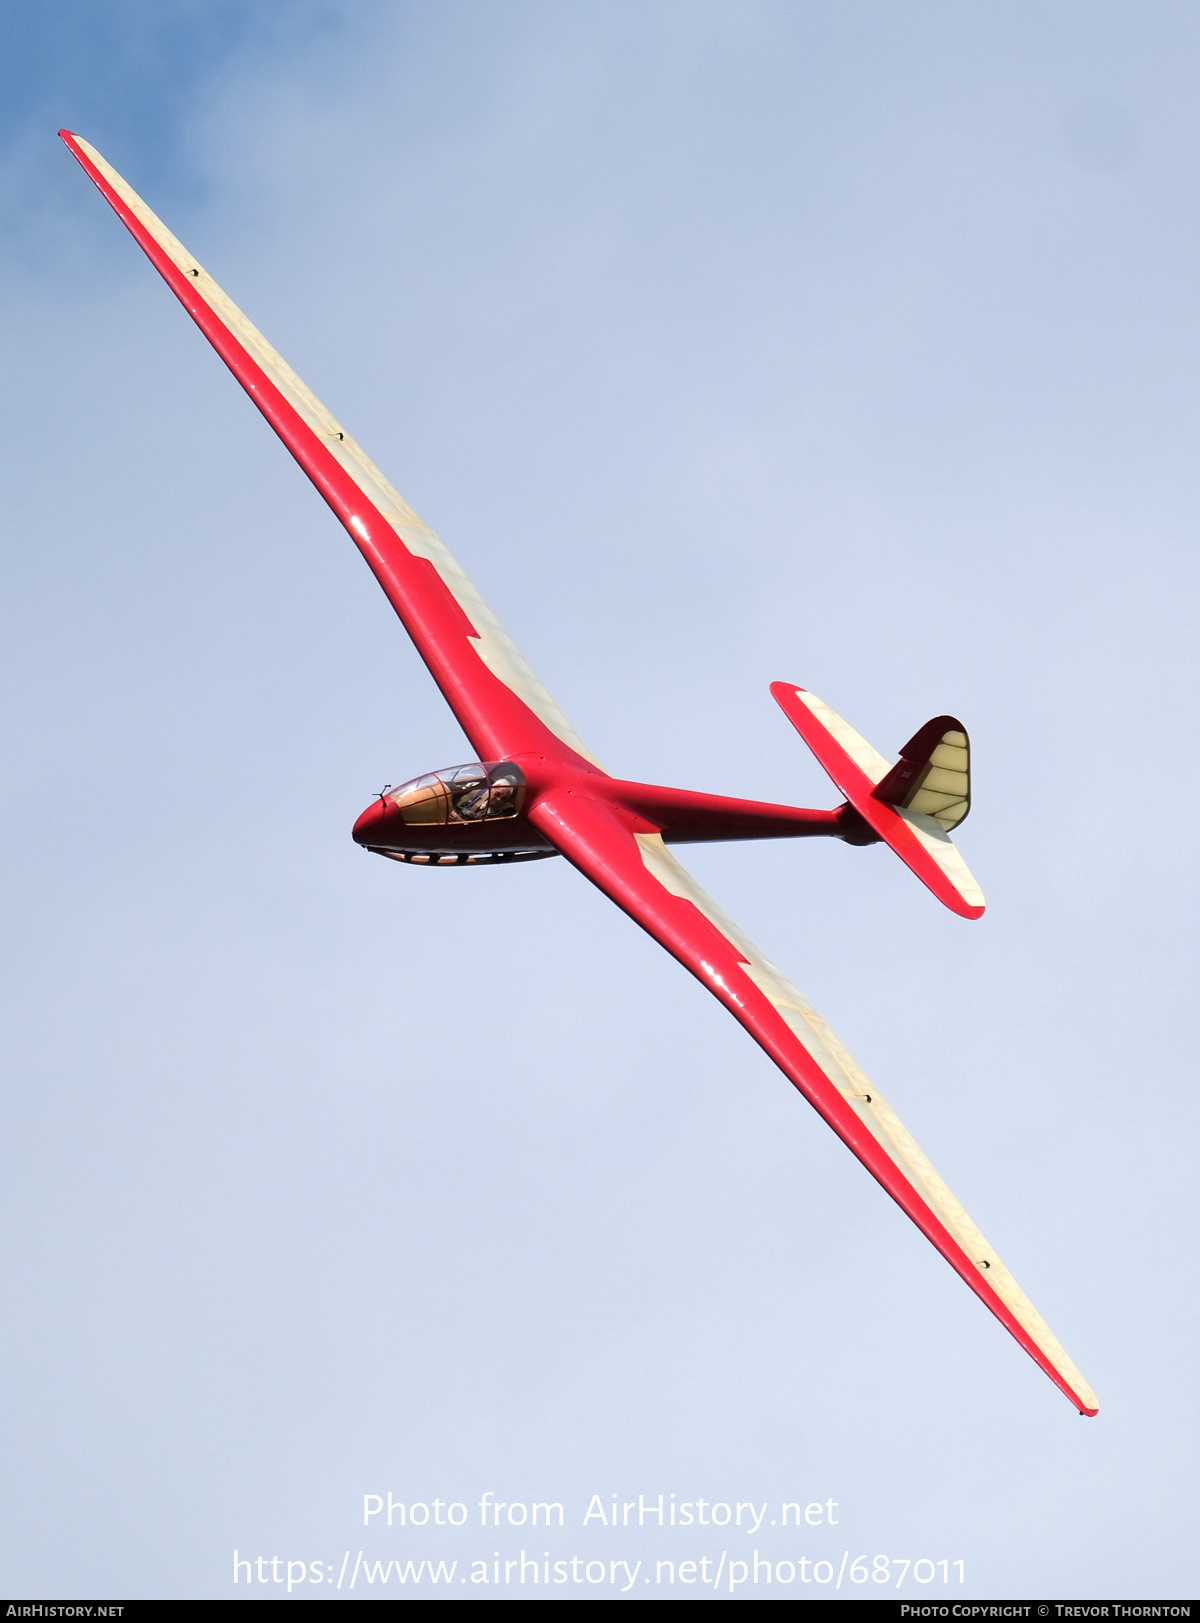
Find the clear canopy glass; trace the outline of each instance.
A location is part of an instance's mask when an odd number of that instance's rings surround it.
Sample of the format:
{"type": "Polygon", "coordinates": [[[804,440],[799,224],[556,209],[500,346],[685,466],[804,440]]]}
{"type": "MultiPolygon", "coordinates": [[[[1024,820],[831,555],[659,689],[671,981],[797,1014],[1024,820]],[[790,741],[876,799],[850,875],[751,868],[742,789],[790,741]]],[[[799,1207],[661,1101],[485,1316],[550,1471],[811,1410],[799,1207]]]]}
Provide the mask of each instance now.
{"type": "Polygon", "coordinates": [[[511,762],[470,763],[427,774],[389,791],[386,797],[398,809],[405,824],[411,826],[444,826],[467,823],[479,823],[514,817],[520,812],[525,796],[526,783],[521,769],[511,762]]]}

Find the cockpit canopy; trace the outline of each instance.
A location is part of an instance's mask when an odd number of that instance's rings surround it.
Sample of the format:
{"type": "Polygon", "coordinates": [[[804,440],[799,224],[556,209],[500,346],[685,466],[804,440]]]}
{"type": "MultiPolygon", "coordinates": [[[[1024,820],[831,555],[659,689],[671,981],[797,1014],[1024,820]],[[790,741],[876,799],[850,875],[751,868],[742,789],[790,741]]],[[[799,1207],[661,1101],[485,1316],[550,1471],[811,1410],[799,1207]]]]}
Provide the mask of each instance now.
{"type": "Polygon", "coordinates": [[[384,797],[398,810],[405,825],[415,827],[472,824],[515,817],[520,812],[525,798],[526,782],[521,769],[511,762],[471,763],[427,774],[388,791],[384,797]]]}

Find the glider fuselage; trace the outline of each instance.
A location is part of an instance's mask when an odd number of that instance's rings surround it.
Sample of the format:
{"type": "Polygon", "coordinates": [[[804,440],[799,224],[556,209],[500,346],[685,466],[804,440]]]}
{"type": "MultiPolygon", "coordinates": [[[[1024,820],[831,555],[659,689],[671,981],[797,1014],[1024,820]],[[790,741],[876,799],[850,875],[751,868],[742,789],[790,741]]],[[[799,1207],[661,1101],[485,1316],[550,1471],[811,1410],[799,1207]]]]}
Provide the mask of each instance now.
{"type": "Polygon", "coordinates": [[[805,836],[834,836],[855,844],[872,843],[879,838],[849,805],[833,810],[803,809],[628,782],[539,755],[499,762],[475,763],[443,769],[383,791],[354,824],[353,840],[372,852],[418,865],[465,866],[535,859],[559,854],[527,815],[542,796],[562,793],[600,801],[615,809],[631,833],[660,833],[664,843],[673,844],[805,836]]]}

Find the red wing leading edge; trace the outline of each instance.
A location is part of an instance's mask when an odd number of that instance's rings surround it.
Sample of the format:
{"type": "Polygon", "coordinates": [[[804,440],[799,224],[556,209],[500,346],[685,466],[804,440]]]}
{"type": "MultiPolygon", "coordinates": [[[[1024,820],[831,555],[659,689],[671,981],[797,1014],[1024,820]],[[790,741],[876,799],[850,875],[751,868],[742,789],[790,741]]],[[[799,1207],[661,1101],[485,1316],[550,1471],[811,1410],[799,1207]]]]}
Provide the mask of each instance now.
{"type": "Polygon", "coordinates": [[[964,726],[950,715],[926,723],[891,764],[816,697],[791,684],[775,683],[772,693],[845,799],[834,810],[805,810],[628,782],[610,776],[591,755],[439,538],[417,516],[344,429],[140,198],[88,143],[63,130],[62,138],[347,530],[389,599],[479,758],[417,779],[380,796],[357,820],[353,836],[364,848],[421,867],[492,864],[562,855],[666,949],[722,1002],[968,1285],[1082,1414],[1096,1413],[1096,1399],[1067,1354],[882,1096],[805,998],[739,930],[677,861],[671,846],[713,840],[834,836],[856,845],[885,842],[944,904],[967,919],[982,915],[984,899],[950,837],[970,806],[970,747],[964,726]]]}

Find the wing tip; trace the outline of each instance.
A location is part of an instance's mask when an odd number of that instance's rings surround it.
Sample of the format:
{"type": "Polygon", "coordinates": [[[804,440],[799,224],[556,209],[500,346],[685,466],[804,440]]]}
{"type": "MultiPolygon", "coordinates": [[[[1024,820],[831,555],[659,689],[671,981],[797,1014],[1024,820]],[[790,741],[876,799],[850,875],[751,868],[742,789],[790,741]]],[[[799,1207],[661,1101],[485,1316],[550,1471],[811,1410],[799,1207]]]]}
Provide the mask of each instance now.
{"type": "Polygon", "coordinates": [[[1096,1396],[1077,1370],[1072,1367],[1069,1374],[1056,1367],[1052,1370],[1050,1364],[1043,1364],[1043,1368],[1051,1374],[1056,1383],[1077,1409],[1081,1417],[1094,1418],[1099,1413],[1099,1405],[1096,1396]]]}

